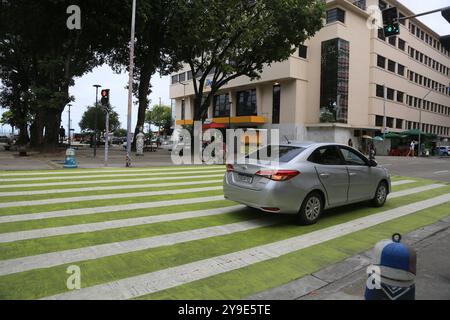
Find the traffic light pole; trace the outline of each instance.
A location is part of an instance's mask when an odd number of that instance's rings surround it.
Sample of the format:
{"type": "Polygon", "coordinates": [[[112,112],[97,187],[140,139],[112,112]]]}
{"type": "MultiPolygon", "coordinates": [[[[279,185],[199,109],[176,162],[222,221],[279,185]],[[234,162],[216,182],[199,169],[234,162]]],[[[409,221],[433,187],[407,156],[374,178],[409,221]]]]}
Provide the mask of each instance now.
{"type": "Polygon", "coordinates": [[[437,9],[430,11],[414,15],[400,18],[396,21],[400,21],[407,20],[412,18],[416,18],[418,17],[427,15],[432,14],[437,12],[441,12],[445,10],[450,9],[450,7],[442,7],[444,8],[437,9]]]}
{"type": "Polygon", "coordinates": [[[107,107],[106,110],[106,114],[105,133],[105,153],[104,166],[107,167],[108,165],[108,161],[109,143],[109,107],[107,107]]]}

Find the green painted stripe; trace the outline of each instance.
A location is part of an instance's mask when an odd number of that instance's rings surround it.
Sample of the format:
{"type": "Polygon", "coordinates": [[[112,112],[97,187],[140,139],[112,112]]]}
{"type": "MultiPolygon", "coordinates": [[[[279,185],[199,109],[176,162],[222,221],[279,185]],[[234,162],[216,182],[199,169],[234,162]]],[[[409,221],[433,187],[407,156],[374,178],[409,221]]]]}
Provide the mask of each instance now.
{"type": "Polygon", "coordinates": [[[226,207],[236,205],[236,203],[226,200],[225,200],[200,203],[189,204],[143,209],[106,213],[55,218],[50,218],[38,220],[20,221],[0,224],[0,233],[5,233],[48,228],[90,223],[103,222],[107,221],[125,219],[142,217],[191,211],[211,209],[226,207]]]}
{"type": "MultiPolygon", "coordinates": [[[[127,186],[139,184],[146,184],[150,187],[155,184],[164,183],[174,183],[178,180],[174,179],[175,180],[161,180],[141,181],[121,182],[117,182],[113,181],[106,183],[88,184],[84,184],[81,182],[74,181],[73,184],[66,185],[44,186],[17,187],[13,188],[0,189],[0,193],[3,192],[26,191],[43,190],[56,190],[78,188],[101,187],[115,186],[120,185],[127,186]]],[[[180,182],[184,182],[205,181],[205,179],[220,179],[220,177],[224,175],[221,174],[211,174],[207,175],[203,175],[197,178],[191,178],[185,179],[184,177],[180,177],[179,180],[180,182]],[[214,175],[214,177],[210,177],[209,175],[214,175]]]]}
{"type": "MultiPolygon", "coordinates": [[[[294,217],[286,216],[286,223],[218,237],[214,237],[175,245],[156,248],[77,263],[82,271],[82,288],[159,270],[241,250],[293,237],[341,223],[402,206],[450,192],[450,186],[414,195],[391,200],[382,208],[370,208],[362,204],[339,208],[329,211],[316,225],[301,227],[293,223],[294,217]]],[[[67,278],[66,269],[69,265],[63,265],[55,267],[24,272],[0,277],[0,282],[3,286],[0,290],[0,299],[33,299],[61,293],[67,290],[65,286],[67,278]]]]}
{"type": "Polygon", "coordinates": [[[23,201],[42,200],[46,199],[67,198],[87,196],[104,195],[117,195],[133,193],[138,192],[146,192],[168,190],[180,190],[194,188],[198,188],[218,186],[223,185],[222,181],[218,182],[214,182],[191,185],[171,186],[165,187],[151,187],[151,184],[149,187],[143,188],[116,190],[89,191],[81,192],[59,193],[53,194],[31,195],[16,196],[4,197],[0,197],[0,203],[19,201],[23,201]]]}
{"type": "Polygon", "coordinates": [[[242,299],[254,294],[282,285],[318,271],[330,265],[341,261],[354,255],[372,248],[379,240],[391,238],[392,234],[398,232],[404,234],[433,223],[442,218],[450,216],[448,209],[450,202],[408,216],[397,219],[317,245],[274,259],[256,264],[237,270],[218,275],[138,298],[143,300],[158,299],[180,299],[184,300],[221,299],[242,299]],[[245,279],[245,286],[242,285],[242,279],[245,279]],[[276,269],[276,277],[272,271],[276,269]]]}
{"type": "Polygon", "coordinates": [[[75,202],[47,205],[40,205],[25,207],[16,207],[0,208],[0,216],[26,214],[46,212],[85,208],[93,208],[105,206],[120,205],[160,201],[182,199],[187,199],[222,195],[224,191],[220,190],[207,191],[169,195],[152,196],[141,198],[143,197],[124,198],[101,200],[75,202]]]}

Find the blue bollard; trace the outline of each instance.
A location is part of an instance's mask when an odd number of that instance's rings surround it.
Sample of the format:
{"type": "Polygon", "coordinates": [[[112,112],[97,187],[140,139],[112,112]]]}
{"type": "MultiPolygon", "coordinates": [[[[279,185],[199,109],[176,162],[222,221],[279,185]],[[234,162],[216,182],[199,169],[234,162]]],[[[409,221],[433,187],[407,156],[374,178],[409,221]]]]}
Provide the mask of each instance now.
{"type": "Polygon", "coordinates": [[[383,240],[376,244],[373,255],[372,264],[368,269],[368,278],[366,283],[365,300],[415,300],[415,282],[417,258],[416,252],[411,248],[401,242],[401,234],[394,234],[391,240],[383,240]]]}
{"type": "Polygon", "coordinates": [[[77,168],[78,166],[76,160],[75,153],[75,149],[70,148],[66,150],[66,153],[64,165],[63,167],[66,168],[77,168]]]}

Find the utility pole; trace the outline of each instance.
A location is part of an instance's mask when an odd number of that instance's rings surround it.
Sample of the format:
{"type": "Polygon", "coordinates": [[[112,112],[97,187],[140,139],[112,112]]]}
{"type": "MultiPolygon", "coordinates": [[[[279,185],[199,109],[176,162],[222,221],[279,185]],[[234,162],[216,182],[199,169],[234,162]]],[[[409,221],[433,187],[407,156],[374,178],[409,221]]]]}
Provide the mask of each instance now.
{"type": "Polygon", "coordinates": [[[97,113],[98,109],[98,89],[102,86],[97,84],[92,86],[96,88],[96,102],[94,110],[94,137],[93,141],[94,145],[94,158],[96,157],[97,141],[97,125],[98,117],[97,113]]]}
{"type": "Polygon", "coordinates": [[[383,86],[383,140],[387,139],[386,138],[386,128],[387,124],[386,113],[386,88],[384,83],[383,86]]]}
{"type": "Polygon", "coordinates": [[[133,0],[132,9],[131,33],[130,44],[130,56],[129,73],[128,96],[128,103],[127,126],[127,142],[126,163],[126,167],[131,167],[131,126],[132,106],[133,82],[134,60],[134,55],[135,33],[135,26],[136,4],[136,0],[133,0]]]}

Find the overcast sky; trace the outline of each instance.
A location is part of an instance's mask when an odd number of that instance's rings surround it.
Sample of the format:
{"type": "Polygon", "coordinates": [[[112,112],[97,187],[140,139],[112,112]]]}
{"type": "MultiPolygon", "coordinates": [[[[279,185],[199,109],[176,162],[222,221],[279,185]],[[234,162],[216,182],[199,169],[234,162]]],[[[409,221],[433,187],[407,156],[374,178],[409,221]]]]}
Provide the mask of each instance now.
{"type": "MultiPolygon", "coordinates": [[[[79,132],[78,124],[84,111],[88,105],[92,105],[95,101],[95,91],[94,84],[98,84],[111,90],[111,104],[115,107],[115,111],[119,113],[121,123],[123,128],[127,128],[126,127],[128,92],[126,89],[128,78],[127,74],[122,74],[118,75],[113,73],[110,68],[106,66],[102,66],[80,78],[75,79],[75,85],[70,90],[70,94],[76,97],[71,109],[72,128],[79,132]]],[[[152,84],[151,105],[158,104],[160,97],[163,104],[170,105],[169,90],[170,81],[168,77],[162,77],[155,75],[152,80],[152,84]]],[[[450,0],[401,0],[399,1],[416,13],[429,11],[450,5],[450,0]]],[[[450,24],[438,13],[434,14],[419,18],[421,20],[440,35],[450,34],[450,24]]],[[[62,116],[62,123],[67,131],[68,119],[68,113],[66,108],[62,116]]],[[[137,106],[133,105],[133,131],[136,121],[136,114],[137,106]]],[[[2,129],[9,131],[9,127],[2,129]]]]}

